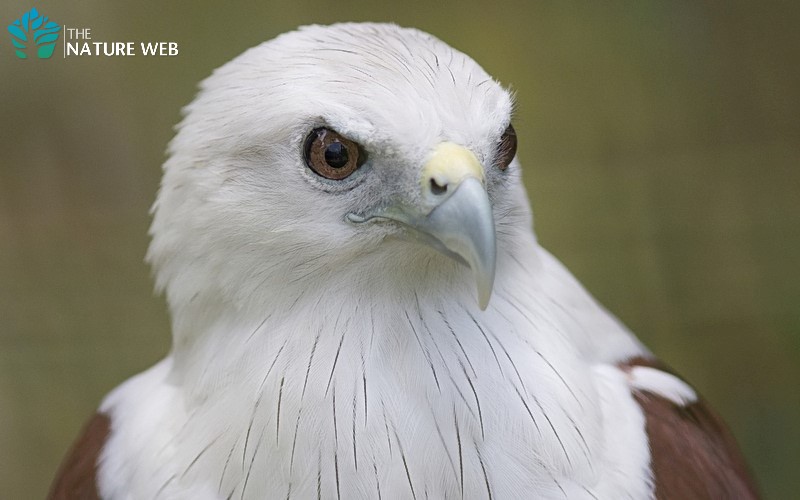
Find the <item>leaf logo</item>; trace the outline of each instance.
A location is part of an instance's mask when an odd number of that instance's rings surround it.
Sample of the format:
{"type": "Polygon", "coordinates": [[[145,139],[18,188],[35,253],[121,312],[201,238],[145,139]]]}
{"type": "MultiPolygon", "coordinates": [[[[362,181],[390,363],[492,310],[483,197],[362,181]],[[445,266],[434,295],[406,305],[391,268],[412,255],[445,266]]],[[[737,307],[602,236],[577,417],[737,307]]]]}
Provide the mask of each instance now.
{"type": "Polygon", "coordinates": [[[28,59],[26,51],[31,42],[37,47],[37,57],[41,59],[47,59],[52,56],[61,28],[57,23],[48,20],[46,16],[40,15],[35,7],[7,27],[12,36],[12,43],[15,48],[16,56],[21,59],[28,59]]]}

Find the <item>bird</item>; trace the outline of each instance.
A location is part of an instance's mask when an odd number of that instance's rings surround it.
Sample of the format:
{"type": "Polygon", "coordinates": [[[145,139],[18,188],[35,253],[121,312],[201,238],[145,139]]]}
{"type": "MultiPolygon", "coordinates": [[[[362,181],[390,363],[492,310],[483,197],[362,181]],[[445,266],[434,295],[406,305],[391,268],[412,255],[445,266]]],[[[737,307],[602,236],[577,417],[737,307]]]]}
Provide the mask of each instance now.
{"type": "Polygon", "coordinates": [[[731,432],[695,389],[660,361],[623,324],[595,300],[556,258],[538,244],[517,150],[513,95],[471,58],[424,31],[382,22],[304,26],[251,48],[211,73],[187,107],[170,145],[153,211],[147,260],[170,311],[172,343],[166,358],[110,391],[69,450],[51,486],[49,498],[164,499],[606,499],[758,499],[758,488],[731,432]]]}

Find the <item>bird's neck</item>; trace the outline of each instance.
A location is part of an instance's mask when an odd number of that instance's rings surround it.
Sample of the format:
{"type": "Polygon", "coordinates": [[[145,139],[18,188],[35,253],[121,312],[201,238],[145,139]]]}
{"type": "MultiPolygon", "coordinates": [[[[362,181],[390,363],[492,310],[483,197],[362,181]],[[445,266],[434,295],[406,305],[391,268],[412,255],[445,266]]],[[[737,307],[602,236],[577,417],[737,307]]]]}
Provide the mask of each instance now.
{"type": "MultiPolygon", "coordinates": [[[[449,362],[445,352],[465,353],[462,344],[475,341],[476,352],[492,347],[486,336],[512,337],[530,343],[567,342],[550,336],[534,337],[520,334],[553,322],[548,311],[530,292],[539,279],[541,264],[536,250],[518,256],[500,252],[495,290],[488,310],[480,311],[472,273],[467,267],[428,249],[420,254],[411,254],[401,247],[394,258],[366,255],[351,266],[311,276],[276,275],[262,281],[259,291],[246,301],[232,302],[220,294],[201,294],[183,303],[173,316],[173,371],[183,386],[202,397],[223,386],[220,379],[242,384],[243,378],[228,376],[237,372],[258,378],[304,360],[316,370],[333,363],[326,386],[332,385],[341,361],[347,366],[374,364],[379,367],[394,366],[401,371],[419,362],[433,366],[449,362]]],[[[496,349],[482,353],[496,357],[496,349]]],[[[530,251],[537,248],[531,240],[530,251]]]]}
{"type": "Polygon", "coordinates": [[[145,447],[144,453],[169,454],[169,467],[151,472],[167,485],[177,476],[181,483],[204,485],[221,495],[254,498],[278,495],[313,498],[317,491],[341,491],[341,497],[381,496],[380,489],[395,496],[422,496],[427,490],[452,498],[467,491],[488,491],[496,497],[517,498],[524,495],[580,497],[603,473],[604,438],[602,427],[608,411],[587,357],[605,355],[584,341],[589,334],[618,349],[626,336],[612,320],[598,321],[604,315],[552,259],[531,244],[526,252],[500,253],[494,292],[487,310],[479,310],[468,268],[446,268],[450,260],[395,260],[381,268],[364,256],[359,267],[328,274],[325,282],[266,283],[259,306],[197,300],[175,317],[178,334],[170,358],[114,393],[105,402],[132,430],[120,434],[118,446],[145,447]],[[592,315],[595,330],[587,333],[581,314],[592,315]],[[146,444],[125,436],[155,435],[146,444]],[[143,399],[169,404],[134,405],[143,399]],[[515,481],[499,480],[510,470],[515,481]],[[173,430],[171,434],[153,432],[165,427],[173,430]]]}
{"type": "MultiPolygon", "coordinates": [[[[534,401],[557,402],[561,411],[577,414],[591,408],[591,384],[577,368],[579,355],[558,320],[529,290],[535,282],[536,261],[518,263],[503,255],[498,271],[498,281],[489,309],[479,310],[468,271],[450,278],[449,294],[423,278],[418,287],[405,289],[404,276],[396,276],[392,283],[349,283],[359,275],[339,276],[336,288],[329,283],[307,288],[298,298],[288,286],[263,313],[229,312],[216,318],[200,341],[174,356],[175,380],[184,387],[188,400],[202,406],[207,401],[225,401],[226,410],[252,418],[275,434],[276,441],[289,442],[297,439],[289,422],[304,422],[304,415],[328,414],[341,404],[339,420],[360,427],[376,426],[385,434],[385,426],[400,426],[412,416],[403,414],[410,406],[431,413],[422,419],[428,423],[456,412],[466,435],[479,440],[487,439],[486,432],[497,432],[502,415],[494,413],[492,400],[525,402],[516,409],[529,421],[545,408],[534,401]],[[277,413],[253,417],[265,400],[274,409],[280,404],[284,428],[279,428],[277,413]],[[528,287],[514,287],[517,281],[527,283],[528,287]]],[[[242,428],[251,427],[254,422],[242,422],[242,428]]]]}
{"type": "Polygon", "coordinates": [[[340,281],[341,290],[326,283],[295,298],[290,287],[259,315],[245,309],[217,315],[194,344],[177,345],[167,366],[170,391],[181,393],[181,411],[171,409],[167,419],[179,432],[180,443],[152,444],[160,449],[174,449],[173,472],[187,481],[209,481],[222,494],[262,497],[279,491],[300,497],[313,496],[317,489],[341,492],[342,497],[379,496],[378,489],[423,495],[425,491],[447,492],[446,496],[490,488],[496,496],[519,497],[524,490],[545,492],[560,488],[571,496],[570,485],[555,479],[564,474],[593,482],[593,464],[603,452],[601,403],[592,376],[570,336],[570,324],[557,314],[537,280],[538,258],[535,254],[512,258],[504,253],[499,260],[497,285],[487,311],[478,309],[468,274],[450,277],[450,293],[443,293],[432,281],[417,278],[418,287],[407,291],[402,277],[391,283],[340,281]],[[524,484],[497,482],[501,470],[524,470],[524,484]]]}

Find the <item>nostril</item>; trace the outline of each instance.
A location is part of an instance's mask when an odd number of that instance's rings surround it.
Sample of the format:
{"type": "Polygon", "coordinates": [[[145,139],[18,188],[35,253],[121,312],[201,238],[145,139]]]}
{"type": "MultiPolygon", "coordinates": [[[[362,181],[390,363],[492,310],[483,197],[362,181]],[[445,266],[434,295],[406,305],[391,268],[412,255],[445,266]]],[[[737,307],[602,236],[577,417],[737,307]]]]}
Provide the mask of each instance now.
{"type": "Polygon", "coordinates": [[[441,186],[434,178],[430,178],[430,187],[432,194],[437,195],[441,195],[447,193],[447,184],[441,186]]]}

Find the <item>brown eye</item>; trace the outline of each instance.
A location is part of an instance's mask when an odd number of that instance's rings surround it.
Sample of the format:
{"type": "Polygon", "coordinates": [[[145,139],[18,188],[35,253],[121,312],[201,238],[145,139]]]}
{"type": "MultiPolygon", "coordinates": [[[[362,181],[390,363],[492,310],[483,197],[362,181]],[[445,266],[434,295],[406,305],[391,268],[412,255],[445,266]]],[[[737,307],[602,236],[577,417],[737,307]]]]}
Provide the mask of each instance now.
{"type": "Polygon", "coordinates": [[[505,171],[516,155],[517,145],[517,136],[515,130],[510,123],[504,132],[498,144],[497,149],[495,164],[501,171],[505,171]]]}
{"type": "Polygon", "coordinates": [[[319,175],[332,180],[342,180],[350,175],[366,161],[366,155],[357,144],[334,131],[326,128],[317,128],[310,133],[305,142],[304,154],[306,163],[313,171],[319,175]]]}

